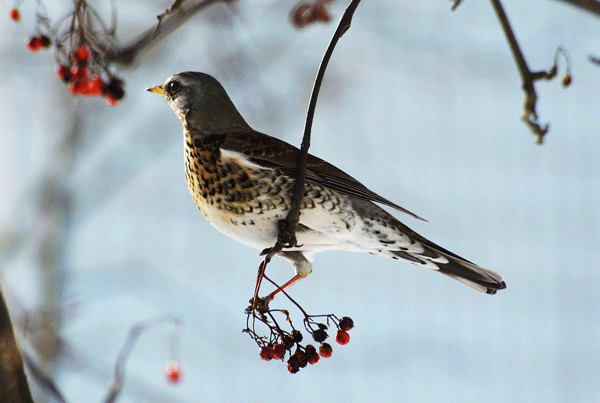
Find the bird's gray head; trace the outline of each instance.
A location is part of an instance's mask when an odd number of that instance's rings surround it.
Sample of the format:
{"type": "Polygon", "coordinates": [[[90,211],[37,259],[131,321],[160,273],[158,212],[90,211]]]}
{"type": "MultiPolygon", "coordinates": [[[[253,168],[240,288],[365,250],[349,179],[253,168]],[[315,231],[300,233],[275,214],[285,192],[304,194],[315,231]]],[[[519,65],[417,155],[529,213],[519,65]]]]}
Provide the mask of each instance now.
{"type": "Polygon", "coordinates": [[[163,84],[152,87],[146,90],[165,97],[173,111],[177,114],[184,128],[199,136],[206,136],[212,134],[224,134],[228,132],[251,129],[238,111],[222,86],[216,79],[207,74],[196,72],[182,72],[169,77],[163,84]]]}

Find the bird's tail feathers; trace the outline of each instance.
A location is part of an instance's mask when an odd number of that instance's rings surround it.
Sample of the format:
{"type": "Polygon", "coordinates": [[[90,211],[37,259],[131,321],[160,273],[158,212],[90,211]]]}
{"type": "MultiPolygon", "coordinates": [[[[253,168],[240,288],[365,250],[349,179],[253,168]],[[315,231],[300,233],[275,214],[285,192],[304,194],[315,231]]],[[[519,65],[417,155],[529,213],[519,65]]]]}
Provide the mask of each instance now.
{"type": "Polygon", "coordinates": [[[391,258],[400,258],[408,260],[415,264],[430,268],[471,287],[475,290],[489,294],[494,294],[499,290],[507,288],[502,276],[495,272],[483,268],[456,255],[428,241],[428,245],[422,244],[424,250],[419,252],[407,251],[398,251],[388,250],[392,254],[391,258]]]}

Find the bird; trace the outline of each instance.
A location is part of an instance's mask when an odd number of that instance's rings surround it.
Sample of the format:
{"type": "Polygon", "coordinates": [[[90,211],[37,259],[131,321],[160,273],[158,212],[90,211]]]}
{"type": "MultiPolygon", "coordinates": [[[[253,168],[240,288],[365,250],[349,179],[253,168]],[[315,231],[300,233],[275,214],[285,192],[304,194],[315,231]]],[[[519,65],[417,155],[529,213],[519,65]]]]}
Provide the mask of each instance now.
{"type": "MultiPolygon", "coordinates": [[[[252,129],[242,116],[221,84],[213,77],[204,73],[187,71],[170,76],[162,84],[147,88],[147,91],[163,96],[183,126],[185,175],[188,188],[200,211],[213,227],[227,236],[241,243],[260,250],[273,246],[278,238],[279,224],[286,216],[291,206],[293,188],[298,172],[299,149],[291,144],[252,129]]],[[[416,219],[423,219],[370,190],[357,180],[331,164],[308,153],[306,164],[304,191],[296,234],[297,243],[283,249],[278,255],[288,260],[294,268],[294,276],[278,290],[283,290],[311,274],[314,254],[331,250],[367,253],[408,262],[434,270],[484,293],[493,294],[507,287],[501,275],[481,267],[432,242],[409,228],[377,204],[390,207],[416,219]]]]}

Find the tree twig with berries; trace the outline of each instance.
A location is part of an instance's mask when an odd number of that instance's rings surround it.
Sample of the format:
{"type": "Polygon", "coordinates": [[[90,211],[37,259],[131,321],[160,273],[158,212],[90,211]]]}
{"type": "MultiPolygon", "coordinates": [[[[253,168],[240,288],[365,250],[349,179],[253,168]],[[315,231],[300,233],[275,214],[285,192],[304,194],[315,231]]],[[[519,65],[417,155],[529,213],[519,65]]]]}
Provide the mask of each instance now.
{"type": "MultiPolygon", "coordinates": [[[[333,314],[323,315],[310,315],[281,287],[269,279],[265,274],[267,265],[274,256],[285,248],[298,246],[295,234],[298,227],[301,203],[304,193],[306,166],[312,126],[319,92],[328,63],[339,40],[350,27],[352,18],[360,0],[352,0],[342,16],[322,59],[313,87],[309,104],[302,143],[297,163],[298,171],[293,190],[291,207],[285,219],[280,221],[277,241],[274,246],[260,253],[265,256],[259,267],[254,295],[247,310],[247,326],[243,331],[249,334],[259,345],[261,358],[268,360],[274,358],[283,359],[287,350],[289,352],[288,369],[291,373],[296,373],[308,363],[315,364],[320,356],[327,357],[331,355],[332,347],[324,341],[328,337],[326,329],[334,323],[338,328],[337,340],[339,344],[346,344],[349,340],[348,330],[354,326],[350,318],[345,317],[340,320],[333,314]],[[311,345],[304,346],[300,344],[303,339],[302,333],[294,327],[289,312],[285,310],[269,308],[269,296],[265,299],[259,298],[259,291],[264,278],[278,288],[270,297],[282,292],[304,315],[303,323],[305,329],[317,343],[321,343],[318,355],[315,347],[311,345]],[[255,329],[257,320],[269,329],[269,336],[260,336],[255,329]],[[282,314],[292,331],[285,331],[276,320],[275,314],[282,314]],[[325,323],[315,321],[315,318],[325,318],[325,323]]],[[[322,7],[321,1],[316,7],[322,7]]]]}
{"type": "MultiPolygon", "coordinates": [[[[171,324],[174,328],[171,336],[169,358],[163,369],[166,381],[172,384],[178,384],[183,379],[183,368],[180,362],[179,346],[184,328],[184,322],[178,317],[171,315],[163,315],[135,324],[130,330],[126,340],[121,349],[115,362],[114,373],[107,396],[102,402],[109,403],[114,403],[120,395],[125,381],[125,365],[140,336],[155,327],[164,324],[171,324]]],[[[67,402],[63,394],[58,388],[53,380],[43,371],[29,354],[24,353],[23,357],[31,376],[46,393],[52,397],[53,401],[63,403],[67,402]]],[[[0,402],[29,402],[30,400],[7,399],[3,394],[2,383],[0,383],[0,402]]],[[[26,382],[20,382],[20,386],[28,386],[26,382]]],[[[0,367],[0,376],[2,371],[0,367]]]]}
{"type": "Polygon", "coordinates": [[[543,140],[549,129],[548,123],[542,126],[539,122],[536,110],[537,99],[537,95],[534,84],[537,80],[550,80],[554,78],[558,71],[557,65],[558,61],[558,55],[561,54],[565,57],[567,63],[566,72],[562,79],[563,86],[566,87],[571,83],[572,79],[570,73],[570,60],[565,50],[561,47],[558,48],[555,55],[553,66],[547,71],[542,71],[532,72],[528,66],[512,28],[500,0],[492,0],[492,4],[505,34],[521,76],[522,82],[522,87],[525,93],[524,110],[522,116],[522,120],[528,125],[530,129],[537,137],[537,144],[543,144],[543,140]]]}
{"type": "Polygon", "coordinates": [[[273,256],[280,252],[285,248],[298,246],[295,234],[297,230],[299,221],[301,202],[303,198],[307,159],[312,127],[318,96],[327,66],[337,43],[346,31],[350,28],[353,15],[361,0],[352,0],[342,16],[334,33],[323,57],[316,76],[308,107],[303,138],[297,163],[298,171],[293,190],[291,207],[285,219],[279,222],[279,228],[278,237],[275,245],[262,251],[260,255],[265,255],[264,261],[259,267],[259,273],[254,298],[254,303],[257,304],[258,291],[267,265],[273,256]]]}
{"type": "MultiPolygon", "coordinates": [[[[310,315],[284,290],[280,291],[302,312],[304,329],[309,333],[314,341],[319,344],[319,350],[312,344],[303,345],[302,342],[304,338],[302,332],[294,327],[289,311],[282,309],[266,309],[258,311],[251,306],[247,308],[247,315],[246,328],[242,331],[249,334],[259,347],[259,355],[264,361],[277,360],[283,361],[287,357],[287,368],[290,373],[294,374],[309,364],[313,365],[317,363],[321,357],[328,358],[332,355],[333,349],[330,344],[326,342],[330,328],[335,326],[337,330],[335,339],[338,344],[343,345],[347,344],[350,339],[348,332],[355,326],[352,319],[348,317],[339,318],[333,314],[321,315],[310,315]],[[260,335],[256,328],[257,322],[265,326],[269,330],[269,335],[260,335]],[[283,329],[277,320],[275,315],[280,315],[289,326],[289,330],[283,329]]],[[[265,276],[263,278],[278,287],[272,280],[265,276]]]]}

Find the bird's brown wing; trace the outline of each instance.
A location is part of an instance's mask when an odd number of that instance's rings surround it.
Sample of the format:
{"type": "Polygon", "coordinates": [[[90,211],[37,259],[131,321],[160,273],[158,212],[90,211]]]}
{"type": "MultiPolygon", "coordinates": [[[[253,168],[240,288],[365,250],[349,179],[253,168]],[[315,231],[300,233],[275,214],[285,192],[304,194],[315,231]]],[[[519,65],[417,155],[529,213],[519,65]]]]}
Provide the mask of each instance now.
{"type": "MultiPolygon", "coordinates": [[[[270,168],[278,168],[287,174],[295,177],[297,173],[297,163],[299,155],[299,149],[283,141],[258,132],[237,132],[226,134],[222,148],[243,154],[256,164],[270,168]]],[[[362,199],[380,203],[394,208],[415,218],[425,221],[424,219],[371,191],[354,178],[324,160],[309,154],[307,159],[306,174],[306,181],[322,185],[342,193],[362,199]]]]}

